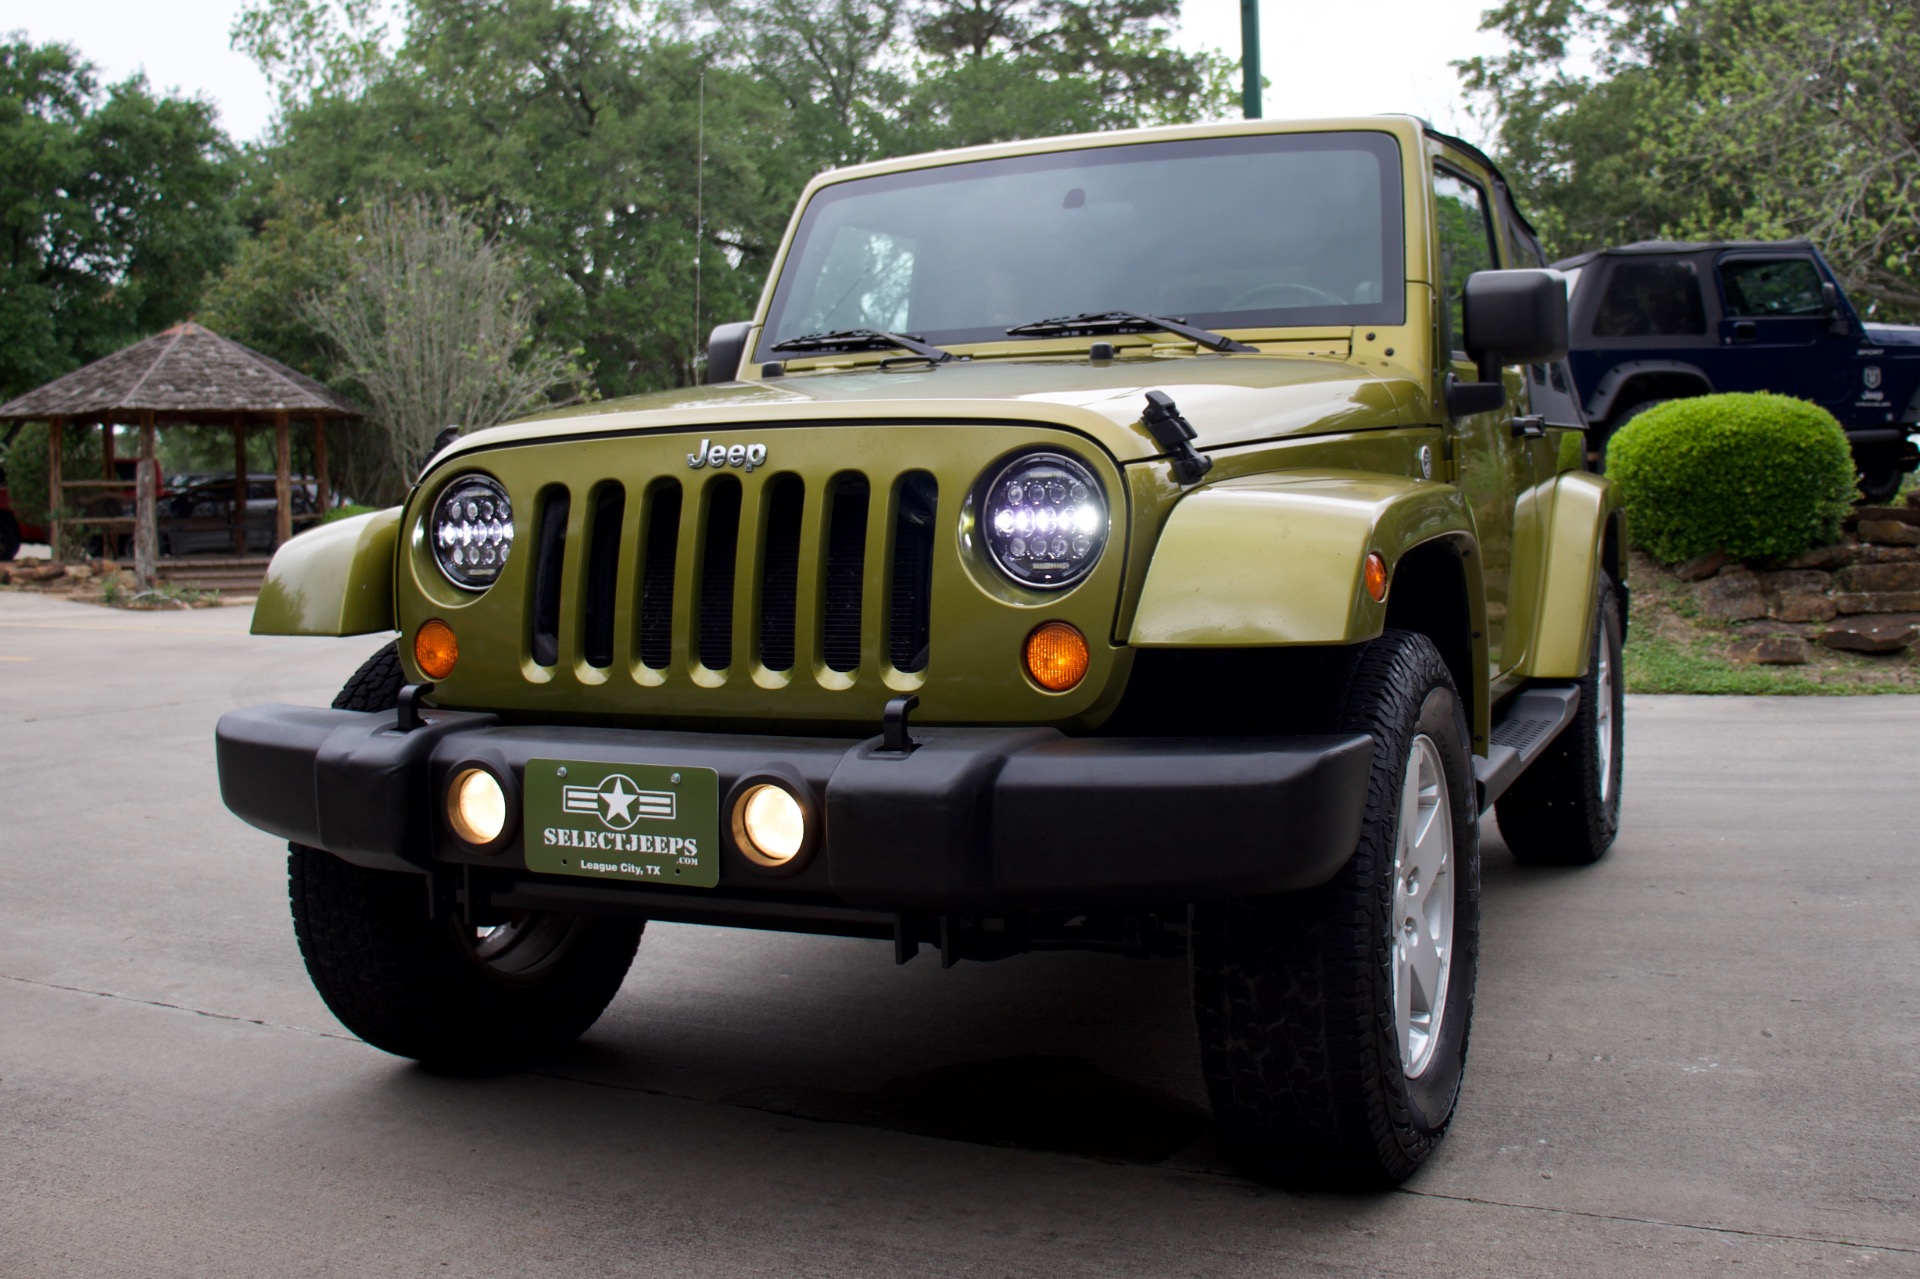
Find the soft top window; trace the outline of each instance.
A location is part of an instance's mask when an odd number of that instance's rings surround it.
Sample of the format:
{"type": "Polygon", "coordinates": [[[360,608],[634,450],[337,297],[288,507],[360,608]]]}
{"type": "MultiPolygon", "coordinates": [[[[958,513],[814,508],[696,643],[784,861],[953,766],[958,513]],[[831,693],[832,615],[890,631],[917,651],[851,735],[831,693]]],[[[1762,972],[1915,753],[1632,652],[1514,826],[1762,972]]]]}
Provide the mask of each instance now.
{"type": "Polygon", "coordinates": [[[1723,262],[1719,269],[1728,315],[1734,317],[1825,316],[1827,309],[1822,293],[1822,279],[1810,258],[1796,258],[1766,260],[1744,259],[1723,262]]]}
{"type": "Polygon", "coordinates": [[[1690,261],[1643,261],[1628,259],[1615,261],[1592,326],[1595,337],[1678,336],[1704,335],[1706,331],[1706,316],[1695,265],[1690,261]]]}

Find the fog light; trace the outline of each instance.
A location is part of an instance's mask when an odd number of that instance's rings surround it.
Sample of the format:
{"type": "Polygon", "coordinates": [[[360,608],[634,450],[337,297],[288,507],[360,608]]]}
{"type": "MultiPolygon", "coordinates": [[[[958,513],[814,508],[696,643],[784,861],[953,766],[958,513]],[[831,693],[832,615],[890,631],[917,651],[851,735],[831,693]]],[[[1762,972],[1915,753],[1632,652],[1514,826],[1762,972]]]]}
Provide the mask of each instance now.
{"type": "Polygon", "coordinates": [[[436,681],[444,679],[451,674],[458,660],[458,641],[451,627],[439,619],[433,619],[426,622],[415,635],[414,646],[415,661],[425,675],[436,681]]]}
{"type": "Polygon", "coordinates": [[[806,841],[806,817],[800,802],[786,789],[770,783],[753,786],[742,794],[734,805],[732,824],[736,842],[750,859],[770,867],[784,866],[799,854],[806,841]]]}
{"type": "Polygon", "coordinates": [[[1035,683],[1051,692],[1065,692],[1076,686],[1087,674],[1090,664],[1090,651],[1086,640],[1079,630],[1066,622],[1052,621],[1041,625],[1027,637],[1024,653],[1026,670],[1035,683]]]}
{"type": "Polygon", "coordinates": [[[472,845],[487,846],[498,840],[506,825],[508,815],[506,795],[499,781],[487,769],[467,767],[454,777],[447,794],[447,814],[450,826],[461,839],[472,845]]]}

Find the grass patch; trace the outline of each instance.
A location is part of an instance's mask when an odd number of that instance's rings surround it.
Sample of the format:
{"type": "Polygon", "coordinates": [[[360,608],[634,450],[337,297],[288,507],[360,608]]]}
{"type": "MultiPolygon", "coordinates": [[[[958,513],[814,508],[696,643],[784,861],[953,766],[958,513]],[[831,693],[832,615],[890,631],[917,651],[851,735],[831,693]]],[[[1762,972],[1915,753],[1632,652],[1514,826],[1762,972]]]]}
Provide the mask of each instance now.
{"type": "Polygon", "coordinates": [[[134,610],[207,607],[220,603],[220,592],[180,586],[162,582],[147,590],[137,591],[114,578],[109,578],[100,585],[99,603],[107,606],[134,610]]]}
{"type": "Polygon", "coordinates": [[[1735,661],[1727,651],[1739,633],[1736,627],[1701,617],[1690,586],[1644,555],[1634,554],[1630,570],[1632,590],[1630,636],[1623,655],[1626,691],[1636,693],[1745,695],[1834,695],[1920,692],[1920,644],[1898,654],[1872,655],[1830,650],[1813,642],[1809,663],[1799,666],[1765,666],[1735,661]]]}

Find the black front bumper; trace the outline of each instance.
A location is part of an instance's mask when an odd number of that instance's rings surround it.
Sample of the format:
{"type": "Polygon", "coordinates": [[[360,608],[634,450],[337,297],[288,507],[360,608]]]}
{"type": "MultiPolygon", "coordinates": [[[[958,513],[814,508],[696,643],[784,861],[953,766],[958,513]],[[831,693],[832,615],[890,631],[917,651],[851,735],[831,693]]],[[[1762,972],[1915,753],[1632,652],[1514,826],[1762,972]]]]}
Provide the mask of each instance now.
{"type": "Polygon", "coordinates": [[[272,834],[372,868],[424,871],[463,866],[500,872],[530,892],[607,907],[623,900],[728,902],[763,913],[831,909],[996,915],[1034,909],[1133,909],[1305,888],[1324,882],[1347,860],[1357,841],[1373,745],[1365,735],[1270,738],[1070,738],[1052,729],[914,727],[917,748],[904,756],[883,751],[881,741],[501,724],[491,715],[436,711],[409,733],[397,730],[394,715],[272,705],[230,711],[216,728],[222,800],[240,818],[272,834]],[[738,778],[771,769],[802,780],[821,801],[824,837],[798,870],[769,873],[731,846],[723,814],[720,883],[716,889],[638,887],[582,878],[529,875],[518,833],[488,853],[461,842],[446,827],[443,791],[456,770],[477,761],[519,781],[530,757],[714,768],[723,796],[738,778]]]}

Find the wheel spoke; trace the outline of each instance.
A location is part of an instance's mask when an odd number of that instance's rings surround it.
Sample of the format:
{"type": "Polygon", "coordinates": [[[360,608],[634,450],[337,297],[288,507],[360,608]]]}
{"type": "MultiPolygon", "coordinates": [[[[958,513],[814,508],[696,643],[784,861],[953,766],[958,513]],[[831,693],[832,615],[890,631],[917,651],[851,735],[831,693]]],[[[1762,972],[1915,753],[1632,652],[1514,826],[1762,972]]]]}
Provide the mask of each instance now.
{"type": "Polygon", "coordinates": [[[1392,948],[1392,998],[1403,1069],[1410,1078],[1420,1076],[1430,1063],[1445,1008],[1453,934],[1452,814],[1442,756],[1432,740],[1423,735],[1416,737],[1407,758],[1396,839],[1390,941],[1392,948]]]}
{"type": "Polygon", "coordinates": [[[1413,1003],[1418,1011],[1431,1011],[1436,1005],[1442,992],[1439,987],[1443,972],[1442,958],[1433,939],[1424,927],[1416,926],[1406,937],[1405,951],[1409,968],[1418,996],[1413,1003]]]}

